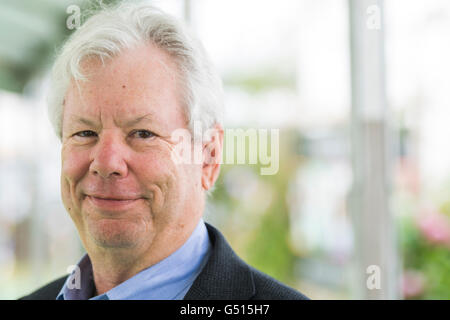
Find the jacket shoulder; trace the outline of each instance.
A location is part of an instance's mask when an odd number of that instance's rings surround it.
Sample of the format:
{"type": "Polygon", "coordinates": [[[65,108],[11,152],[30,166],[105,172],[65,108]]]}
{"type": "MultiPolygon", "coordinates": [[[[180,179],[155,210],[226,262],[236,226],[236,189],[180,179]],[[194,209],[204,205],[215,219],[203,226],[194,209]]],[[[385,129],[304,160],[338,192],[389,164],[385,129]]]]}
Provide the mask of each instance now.
{"type": "Polygon", "coordinates": [[[252,298],[252,300],[309,300],[309,298],[304,295],[300,292],[286,285],[264,273],[258,270],[251,266],[249,266],[253,276],[255,288],[255,294],[252,298]]]}
{"type": "Polygon", "coordinates": [[[197,278],[185,297],[186,300],[208,299],[221,300],[284,300],[308,299],[304,295],[267,275],[251,266],[246,263],[235,253],[228,243],[223,235],[214,227],[206,223],[212,246],[212,252],[207,264],[197,278]]]}
{"type": "Polygon", "coordinates": [[[19,300],[55,300],[58,294],[62,288],[68,276],[64,276],[47,284],[33,292],[28,295],[19,298],[19,300]]]}

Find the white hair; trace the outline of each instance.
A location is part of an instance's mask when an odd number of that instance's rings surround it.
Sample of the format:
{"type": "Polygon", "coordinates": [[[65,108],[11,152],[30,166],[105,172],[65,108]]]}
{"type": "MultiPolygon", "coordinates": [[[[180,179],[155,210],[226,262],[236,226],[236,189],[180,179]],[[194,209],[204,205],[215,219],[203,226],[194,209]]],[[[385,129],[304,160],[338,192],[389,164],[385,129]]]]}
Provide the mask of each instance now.
{"type": "Polygon", "coordinates": [[[190,131],[193,133],[194,122],[199,122],[204,130],[210,128],[217,123],[222,124],[223,99],[222,83],[200,42],[191,35],[186,26],[173,17],[143,1],[137,2],[126,1],[111,7],[103,7],[101,11],[92,16],[77,30],[70,36],[62,48],[53,66],[51,84],[48,100],[48,115],[57,136],[62,140],[62,119],[64,100],[69,84],[73,80],[86,80],[86,76],[81,71],[80,65],[85,58],[98,58],[103,62],[118,55],[122,50],[144,44],[153,44],[168,54],[177,65],[177,73],[182,90],[181,95],[190,131]]]}

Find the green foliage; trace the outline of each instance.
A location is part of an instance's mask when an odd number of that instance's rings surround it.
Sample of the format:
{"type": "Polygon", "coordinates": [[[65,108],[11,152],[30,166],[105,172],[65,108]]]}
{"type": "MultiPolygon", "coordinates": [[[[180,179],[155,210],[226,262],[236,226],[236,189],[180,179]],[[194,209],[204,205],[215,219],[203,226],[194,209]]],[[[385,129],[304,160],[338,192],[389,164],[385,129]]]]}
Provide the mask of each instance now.
{"type": "Polygon", "coordinates": [[[254,72],[250,74],[233,74],[225,77],[224,83],[229,86],[237,86],[251,93],[255,93],[264,92],[271,89],[278,88],[282,88],[286,89],[295,90],[296,88],[296,84],[295,73],[291,72],[283,72],[275,68],[268,67],[267,69],[254,72]]]}
{"type": "Polygon", "coordinates": [[[253,239],[249,243],[247,247],[247,252],[248,262],[264,272],[283,282],[288,283],[292,282],[294,256],[288,245],[288,236],[289,226],[285,207],[281,203],[281,207],[275,205],[263,216],[258,229],[255,231],[253,239]]]}
{"type": "Polygon", "coordinates": [[[404,268],[408,270],[415,270],[421,272],[425,278],[425,286],[424,291],[421,296],[416,298],[429,299],[450,299],[450,251],[447,247],[430,243],[421,233],[416,224],[410,217],[402,219],[401,224],[402,245],[404,258],[404,268]]]}
{"type": "MultiPolygon", "coordinates": [[[[260,165],[222,165],[221,174],[212,199],[214,203],[225,210],[226,217],[216,217],[215,221],[222,220],[221,228],[225,230],[226,236],[239,255],[252,266],[289,285],[295,286],[293,272],[296,256],[290,246],[289,235],[290,231],[289,218],[289,209],[286,200],[286,196],[289,184],[300,164],[294,146],[298,134],[294,131],[282,130],[280,134],[280,164],[278,173],[274,175],[260,175],[260,165]],[[238,168],[244,169],[244,172],[250,172],[249,176],[256,180],[257,190],[247,197],[237,199],[231,194],[233,190],[224,181],[230,178],[231,171],[238,168]],[[267,191],[270,196],[269,204],[261,210],[260,203],[267,201],[267,191]]],[[[243,192],[248,192],[248,186],[244,183],[241,187],[243,192]]],[[[237,177],[246,180],[242,175],[237,177]]]]}

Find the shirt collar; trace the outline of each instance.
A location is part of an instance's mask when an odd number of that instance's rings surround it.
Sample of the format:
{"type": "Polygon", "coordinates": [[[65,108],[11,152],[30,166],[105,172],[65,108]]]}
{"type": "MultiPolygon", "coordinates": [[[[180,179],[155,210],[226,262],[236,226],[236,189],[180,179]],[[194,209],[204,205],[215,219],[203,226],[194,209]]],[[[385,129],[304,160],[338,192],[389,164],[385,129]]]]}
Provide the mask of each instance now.
{"type": "Polygon", "coordinates": [[[129,279],[101,295],[94,297],[95,288],[93,279],[92,266],[89,256],[86,253],[79,262],[72,273],[68,278],[62,289],[58,295],[56,300],[77,300],[90,299],[95,300],[104,299],[123,300],[127,299],[146,300],[173,300],[182,299],[189,289],[205,265],[209,257],[211,249],[211,245],[206,227],[203,219],[201,219],[193,232],[186,242],[178,249],[169,256],[156,264],[140,272],[129,279]]]}

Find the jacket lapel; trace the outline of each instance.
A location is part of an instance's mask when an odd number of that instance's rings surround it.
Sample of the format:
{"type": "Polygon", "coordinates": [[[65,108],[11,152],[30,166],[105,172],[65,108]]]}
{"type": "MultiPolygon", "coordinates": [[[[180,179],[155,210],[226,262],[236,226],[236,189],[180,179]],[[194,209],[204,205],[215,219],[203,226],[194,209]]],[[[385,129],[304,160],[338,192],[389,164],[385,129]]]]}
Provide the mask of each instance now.
{"type": "Polygon", "coordinates": [[[212,250],[210,258],[202,271],[193,284],[184,298],[186,300],[208,299],[221,300],[246,300],[255,295],[255,287],[252,274],[247,264],[236,255],[223,236],[217,229],[206,223],[206,225],[212,245],[212,250]]]}

